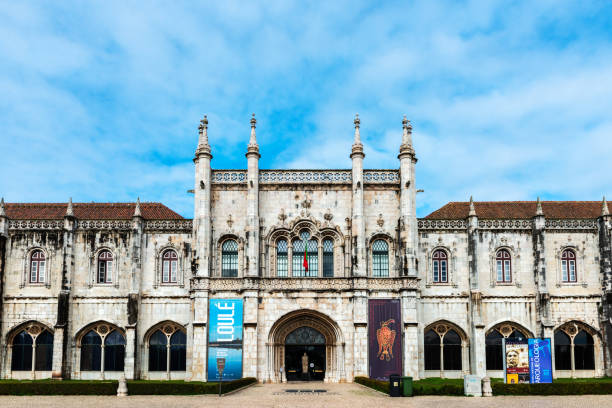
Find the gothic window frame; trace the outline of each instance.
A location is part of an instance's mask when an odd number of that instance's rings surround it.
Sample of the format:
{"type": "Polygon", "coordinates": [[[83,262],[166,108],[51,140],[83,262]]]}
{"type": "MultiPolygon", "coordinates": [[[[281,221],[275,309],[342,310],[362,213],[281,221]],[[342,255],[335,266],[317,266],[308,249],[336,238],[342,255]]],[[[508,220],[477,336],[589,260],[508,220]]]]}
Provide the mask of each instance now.
{"type": "Polygon", "coordinates": [[[108,322],[97,322],[87,325],[78,332],[76,346],[76,359],[75,363],[79,373],[92,372],[99,372],[103,379],[106,372],[113,373],[123,372],[125,369],[127,354],[127,338],[126,333],[123,329],[116,325],[108,322]],[[114,331],[121,336],[123,340],[123,368],[110,371],[106,369],[106,354],[105,350],[106,346],[113,347],[121,346],[122,345],[106,344],[106,340],[114,331]],[[92,344],[100,347],[100,352],[99,359],[100,369],[83,369],[83,339],[91,332],[97,334],[100,340],[100,344],[92,344]]]}
{"type": "Polygon", "coordinates": [[[245,267],[245,256],[244,252],[245,242],[243,238],[233,233],[228,233],[220,236],[217,240],[216,249],[214,255],[214,266],[212,269],[214,277],[229,279],[234,279],[236,278],[224,277],[222,275],[222,247],[224,243],[228,240],[235,240],[238,245],[238,270],[237,277],[239,278],[243,276],[243,272],[245,267]]]}
{"type": "Polygon", "coordinates": [[[10,360],[6,362],[9,372],[31,372],[33,377],[35,372],[51,372],[53,369],[53,348],[54,332],[51,327],[43,323],[36,321],[30,321],[19,325],[13,328],[9,333],[7,340],[6,358],[10,360]],[[31,341],[30,345],[30,369],[14,369],[16,352],[14,348],[16,337],[25,332],[31,341]],[[50,357],[45,360],[46,369],[41,370],[37,368],[40,359],[39,346],[42,346],[37,342],[45,332],[51,334],[50,353],[50,357]]]}
{"type": "Polygon", "coordinates": [[[448,247],[442,246],[435,246],[428,254],[428,260],[427,264],[428,266],[426,283],[428,287],[433,286],[455,286],[453,272],[455,259],[452,252],[448,247]],[[436,262],[441,260],[435,257],[437,253],[442,253],[447,257],[442,261],[446,261],[446,281],[437,280],[435,279],[436,273],[436,262]]]}
{"type": "Polygon", "coordinates": [[[584,261],[585,255],[583,249],[575,245],[566,244],[560,247],[556,254],[557,266],[557,278],[556,287],[569,286],[576,286],[580,285],[587,288],[586,273],[587,270],[584,266],[584,261]],[[570,251],[574,253],[575,277],[575,281],[568,281],[564,280],[563,267],[563,255],[566,251],[570,251]]]}
{"type": "Polygon", "coordinates": [[[108,246],[100,246],[90,254],[90,274],[89,287],[112,287],[119,288],[120,264],[120,257],[118,251],[108,246]],[[99,283],[99,260],[100,254],[107,251],[110,252],[112,256],[112,262],[111,282],[99,283]]]}
{"type": "Polygon", "coordinates": [[[561,269],[563,283],[578,283],[577,276],[578,271],[577,268],[577,259],[576,252],[571,248],[567,248],[562,251],[561,258],[562,271],[561,269]]]}
{"type": "Polygon", "coordinates": [[[495,254],[495,258],[496,284],[509,284],[513,283],[512,260],[512,255],[510,251],[505,248],[499,248],[495,254]]]}
{"type": "Polygon", "coordinates": [[[155,265],[155,269],[154,288],[161,286],[177,286],[184,287],[185,276],[184,265],[184,261],[181,250],[173,244],[169,243],[156,250],[155,265]],[[164,282],[163,270],[164,266],[164,255],[170,251],[174,251],[177,257],[176,262],[177,269],[176,272],[176,282],[164,282]]]}
{"type": "Polygon", "coordinates": [[[292,234],[290,243],[291,247],[290,271],[291,277],[302,278],[319,278],[321,272],[319,269],[320,260],[321,240],[319,234],[313,233],[312,229],[305,227],[303,227],[298,230],[296,234],[292,234]],[[309,268],[307,273],[303,266],[303,258],[306,247],[301,251],[296,253],[295,248],[298,242],[298,246],[302,246],[305,240],[308,248],[308,262],[309,268]],[[296,274],[295,266],[297,266],[299,270],[299,274],[296,274]],[[305,234],[308,234],[308,238],[305,239],[305,234]]]}
{"type": "Polygon", "coordinates": [[[573,378],[576,372],[584,373],[592,372],[596,373],[599,369],[600,348],[600,337],[598,332],[588,325],[580,321],[574,320],[560,325],[553,330],[553,345],[553,372],[562,371],[571,372],[573,378]],[[581,332],[585,333],[593,340],[591,345],[592,350],[593,368],[576,368],[576,345],[575,340],[581,332]],[[570,347],[569,351],[570,355],[570,369],[556,368],[559,364],[557,351],[556,336],[560,332],[564,334],[570,339],[570,347]]]}
{"type": "Polygon", "coordinates": [[[512,245],[506,245],[507,238],[501,237],[499,241],[503,244],[493,247],[490,253],[490,287],[501,286],[515,286],[519,288],[523,286],[520,281],[520,254],[517,249],[512,245]],[[509,254],[511,279],[510,281],[497,281],[497,260],[499,251],[505,251],[509,254]]]}
{"type": "Polygon", "coordinates": [[[369,246],[369,252],[371,261],[369,262],[371,271],[370,276],[376,278],[388,278],[393,276],[392,271],[391,261],[392,257],[392,249],[391,240],[385,236],[377,235],[371,238],[369,246]],[[382,251],[375,251],[375,245],[379,242],[383,242],[387,245],[386,254],[386,263],[387,263],[386,267],[387,271],[386,275],[376,275],[376,255],[381,256],[382,254],[377,254],[374,252],[384,252],[382,251]]]}
{"type": "MultiPolygon", "coordinates": [[[[23,273],[20,288],[27,286],[35,287],[39,287],[43,286],[50,289],[51,283],[51,270],[50,265],[52,265],[52,253],[41,246],[33,246],[25,252],[23,260],[23,273]],[[39,251],[44,255],[45,268],[44,279],[33,282],[31,280],[32,256],[39,251]]],[[[37,277],[39,276],[37,271],[37,277]]]]}
{"type": "Polygon", "coordinates": [[[501,353],[500,360],[502,364],[502,368],[497,369],[495,368],[488,368],[487,355],[489,352],[488,348],[491,346],[502,346],[500,345],[487,344],[487,337],[494,333],[498,333],[502,339],[506,339],[513,335],[513,333],[517,332],[522,335],[525,339],[534,338],[532,332],[520,324],[512,321],[503,321],[495,324],[485,332],[485,369],[489,371],[499,371],[503,369],[503,349],[499,349],[501,353]]]}
{"type": "Polygon", "coordinates": [[[114,282],[115,260],[112,252],[108,249],[104,249],[99,251],[96,257],[96,284],[101,285],[112,285],[114,282]]]}
{"type": "MultiPolygon", "coordinates": [[[[439,320],[425,326],[421,336],[423,347],[423,358],[421,363],[424,373],[438,372],[441,377],[446,373],[458,373],[462,374],[469,371],[469,339],[462,328],[452,322],[445,320],[439,320]],[[459,360],[460,366],[458,369],[444,368],[444,346],[445,348],[444,337],[452,331],[458,336],[460,341],[459,346],[461,351],[461,355],[459,360]],[[440,348],[439,355],[439,369],[426,369],[426,358],[427,353],[426,348],[425,338],[431,331],[437,335],[439,339],[438,344],[440,348]]],[[[447,347],[457,346],[457,344],[446,344],[447,347]]]]}
{"type": "Polygon", "coordinates": [[[221,247],[221,256],[220,260],[221,268],[221,277],[226,278],[235,278],[239,277],[239,244],[236,239],[228,238],[222,242],[221,247]],[[235,246],[235,248],[230,248],[230,246],[235,246]]]}
{"type": "Polygon", "coordinates": [[[323,236],[321,240],[321,252],[320,256],[321,260],[321,276],[324,278],[333,278],[335,274],[335,247],[336,249],[335,241],[336,240],[329,236],[323,236]],[[328,250],[330,246],[326,245],[327,243],[331,243],[331,251],[328,250]]]}
{"type": "Polygon", "coordinates": [[[163,321],[151,327],[145,335],[144,340],[143,360],[146,365],[144,371],[148,377],[154,376],[154,373],[160,373],[168,379],[175,377],[182,377],[187,371],[186,358],[187,340],[186,338],[187,334],[186,327],[173,321],[163,321]],[[156,333],[161,333],[165,338],[165,370],[151,370],[151,340],[156,333]],[[173,369],[173,355],[175,355],[177,350],[173,350],[173,346],[180,346],[171,342],[177,332],[181,332],[185,337],[185,341],[181,357],[183,360],[181,365],[183,369],[173,369]]]}
{"type": "Polygon", "coordinates": [[[274,241],[274,246],[275,256],[273,257],[275,272],[275,277],[285,278],[289,277],[290,266],[289,251],[290,242],[287,237],[281,236],[274,241]],[[280,242],[284,242],[285,252],[279,252],[280,242]],[[284,267],[281,275],[281,254],[284,260],[283,265],[284,267]]]}

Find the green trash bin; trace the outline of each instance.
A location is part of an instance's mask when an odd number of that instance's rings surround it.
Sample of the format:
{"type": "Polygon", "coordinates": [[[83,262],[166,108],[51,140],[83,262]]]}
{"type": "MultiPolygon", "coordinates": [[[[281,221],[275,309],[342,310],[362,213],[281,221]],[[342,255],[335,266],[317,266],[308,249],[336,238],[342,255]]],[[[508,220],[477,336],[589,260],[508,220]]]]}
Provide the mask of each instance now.
{"type": "Polygon", "coordinates": [[[402,378],[401,376],[402,384],[402,396],[407,397],[411,397],[413,394],[413,381],[412,377],[404,376],[402,378]]]}

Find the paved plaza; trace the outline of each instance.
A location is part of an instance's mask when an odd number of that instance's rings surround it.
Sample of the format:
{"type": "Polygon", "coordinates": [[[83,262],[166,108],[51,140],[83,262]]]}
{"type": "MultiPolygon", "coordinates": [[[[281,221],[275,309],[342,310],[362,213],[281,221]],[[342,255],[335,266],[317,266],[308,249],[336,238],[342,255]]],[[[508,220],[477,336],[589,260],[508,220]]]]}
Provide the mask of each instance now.
{"type": "Polygon", "coordinates": [[[133,396],[120,398],[108,396],[38,396],[34,397],[6,396],[0,397],[0,407],[4,407],[87,408],[113,407],[120,408],[218,407],[238,407],[242,408],[259,407],[306,407],[310,408],[325,407],[375,408],[400,407],[417,407],[421,408],[438,407],[452,408],[469,407],[496,407],[545,408],[554,407],[607,408],[612,407],[612,396],[553,396],[549,397],[533,396],[478,398],[452,397],[439,397],[391,398],[357,384],[336,384],[308,383],[310,384],[255,385],[243,390],[220,398],[212,395],[198,396],[133,396]]]}

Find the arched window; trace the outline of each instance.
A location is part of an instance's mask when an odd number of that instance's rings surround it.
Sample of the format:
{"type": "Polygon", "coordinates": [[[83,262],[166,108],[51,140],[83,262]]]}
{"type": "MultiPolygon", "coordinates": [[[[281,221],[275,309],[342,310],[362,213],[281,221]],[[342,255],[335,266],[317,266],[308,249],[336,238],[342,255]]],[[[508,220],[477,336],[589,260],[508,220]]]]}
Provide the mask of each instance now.
{"type": "Polygon", "coordinates": [[[35,370],[40,371],[52,371],[53,349],[53,335],[49,331],[45,330],[36,337],[35,370]]]}
{"type": "Polygon", "coordinates": [[[106,336],[104,344],[104,371],[124,371],[125,344],[125,339],[117,330],[113,330],[110,334],[106,336]]]}
{"type": "Polygon", "coordinates": [[[15,336],[13,340],[11,369],[14,371],[30,371],[32,368],[32,350],[33,340],[29,333],[25,330],[23,330],[15,336]]]}
{"type": "Polygon", "coordinates": [[[149,339],[149,371],[167,371],[167,337],[161,330],[157,330],[149,339]]]}
{"type": "Polygon", "coordinates": [[[558,370],[595,370],[595,359],[594,340],[592,335],[588,332],[578,323],[567,323],[555,332],[555,368],[558,370]]]}
{"type": "Polygon", "coordinates": [[[37,324],[32,324],[23,329],[13,338],[12,347],[12,352],[11,369],[15,371],[30,371],[34,368],[37,371],[52,371],[53,341],[53,334],[42,326],[37,324]]]}
{"type": "Polygon", "coordinates": [[[562,282],[577,282],[576,273],[576,256],[574,251],[570,249],[567,249],[562,252],[561,260],[562,266],[562,282]]]}
{"type": "Polygon", "coordinates": [[[226,240],[222,245],[222,277],[238,277],[238,243],[234,240],[226,240]]]}
{"type": "Polygon", "coordinates": [[[445,251],[441,250],[435,250],[432,256],[433,282],[436,283],[448,283],[448,266],[447,255],[445,251]]]}
{"type": "Polygon", "coordinates": [[[441,366],[440,343],[440,337],[434,330],[430,330],[425,333],[424,339],[425,357],[425,370],[440,370],[441,366]]]}
{"type": "Polygon", "coordinates": [[[307,230],[300,233],[300,239],[293,240],[292,271],[292,276],[299,277],[314,277],[318,276],[318,241],[314,239],[310,239],[310,234],[307,230]],[[308,269],[307,271],[304,265],[304,258],[306,254],[308,269]]]}
{"type": "Polygon", "coordinates": [[[555,334],[554,338],[555,344],[555,370],[572,370],[571,357],[571,339],[564,331],[558,330],[555,334]]]}
{"type": "Polygon", "coordinates": [[[523,339],[527,337],[521,332],[509,324],[503,324],[490,331],[486,336],[485,340],[486,362],[486,370],[503,370],[503,352],[502,339],[506,338],[515,339],[523,339]]]}
{"type": "Polygon", "coordinates": [[[385,241],[380,239],[373,242],[372,247],[373,273],[373,277],[389,277],[389,264],[388,243],[385,241]]]}
{"type": "Polygon", "coordinates": [[[81,339],[81,365],[80,367],[81,371],[101,371],[102,340],[99,334],[95,330],[91,330],[81,339]]]}
{"type": "Polygon", "coordinates": [[[508,283],[512,282],[511,259],[509,251],[505,249],[502,249],[496,252],[496,260],[497,282],[500,283],[508,283]]]}
{"type": "Polygon", "coordinates": [[[81,371],[124,371],[125,347],[126,342],[123,335],[116,329],[105,324],[100,324],[87,332],[81,339],[81,359],[80,363],[81,371]]]}
{"type": "Polygon", "coordinates": [[[163,252],[162,259],[162,283],[177,283],[178,267],[178,256],[176,251],[170,249],[163,252]]]}
{"type": "Polygon", "coordinates": [[[170,337],[170,371],[186,371],[186,335],[182,330],[178,330],[170,337]]]}
{"type": "Polygon", "coordinates": [[[171,325],[167,325],[160,329],[155,331],[151,336],[149,340],[149,371],[186,371],[186,334],[180,328],[171,325]]]}
{"type": "Polygon", "coordinates": [[[288,245],[286,240],[282,239],[277,241],[277,247],[276,245],[277,255],[276,265],[277,269],[277,276],[282,277],[288,277],[288,245]]]}
{"type": "Polygon", "coordinates": [[[46,267],[46,262],[45,255],[42,250],[36,250],[31,253],[30,259],[30,283],[45,283],[46,267]]]}
{"type": "Polygon", "coordinates": [[[462,370],[462,340],[459,334],[453,329],[445,324],[439,324],[426,332],[424,336],[425,358],[425,370],[438,370],[442,369],[450,371],[462,370]]]}
{"type": "Polygon", "coordinates": [[[443,364],[444,370],[462,370],[462,364],[461,340],[459,335],[453,330],[450,330],[444,334],[443,341],[443,364]]]}
{"type": "Polygon", "coordinates": [[[334,273],[334,251],[333,253],[334,247],[332,239],[324,239],[323,242],[323,277],[333,277],[334,273]]]}
{"type": "Polygon", "coordinates": [[[98,276],[97,283],[112,283],[113,261],[113,256],[111,252],[107,250],[99,252],[98,259],[98,276]]]}

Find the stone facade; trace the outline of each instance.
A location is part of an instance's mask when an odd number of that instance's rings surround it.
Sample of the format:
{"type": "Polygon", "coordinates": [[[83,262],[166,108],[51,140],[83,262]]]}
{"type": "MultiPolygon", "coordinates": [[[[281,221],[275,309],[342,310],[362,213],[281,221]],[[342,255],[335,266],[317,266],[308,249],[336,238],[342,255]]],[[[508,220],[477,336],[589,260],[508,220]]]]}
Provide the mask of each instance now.
{"type": "Polygon", "coordinates": [[[207,380],[208,299],[216,298],[241,298],[244,302],[243,374],[269,383],[287,380],[281,369],[285,363],[285,337],[295,328],[310,326],[325,336],[325,380],[332,382],[352,381],[355,376],[368,375],[368,299],[401,299],[402,320],[399,325],[403,352],[403,374],[419,378],[431,376],[460,377],[466,374],[501,376],[500,370],[487,370],[485,337],[496,329],[505,336],[515,329],[527,337],[553,337],[560,329],[574,337],[576,330],[584,330],[593,338],[594,368],[555,370],[555,377],[612,375],[610,355],[612,280],[610,239],[612,220],[605,202],[551,203],[527,202],[516,212],[512,203],[451,203],[421,220],[416,217],[415,153],[412,147],[412,125],[404,118],[398,170],[364,170],[364,153],[357,116],[349,170],[260,170],[254,117],[246,155],[247,170],[212,170],[206,118],[202,119],[195,159],[194,220],[186,220],[157,203],[108,204],[97,213],[93,204],[2,204],[0,208],[1,340],[0,367],[2,378],[65,378],[86,379],[129,378],[207,380]],[[93,329],[104,340],[115,330],[125,339],[124,371],[84,370],[81,355],[85,334],[93,329]],[[24,330],[34,338],[43,329],[53,334],[52,369],[13,370],[12,357],[16,335],[24,330]],[[159,329],[169,337],[178,330],[186,334],[185,370],[152,371],[149,358],[150,336],[159,329]],[[461,337],[461,369],[426,369],[424,335],[431,329],[442,336],[451,329],[461,337]],[[305,278],[293,258],[304,232],[317,241],[310,276],[305,278]],[[497,255],[502,248],[510,255],[512,272],[508,282],[498,282],[497,255]],[[32,254],[41,250],[46,263],[41,281],[32,282],[32,254]],[[569,248],[575,256],[575,280],[563,278],[563,252],[569,248]],[[109,251],[113,261],[109,279],[100,284],[99,255],[109,251]],[[235,265],[230,268],[224,263],[224,243],[236,242],[235,265]],[[433,272],[436,250],[446,255],[445,279],[433,272]],[[385,268],[378,265],[372,244],[383,241],[387,249],[385,268]],[[173,278],[167,277],[164,256],[169,250],[177,254],[173,278]],[[287,243],[286,255],[276,250],[280,239],[287,243]],[[332,248],[324,260],[324,240],[332,248]]]}

